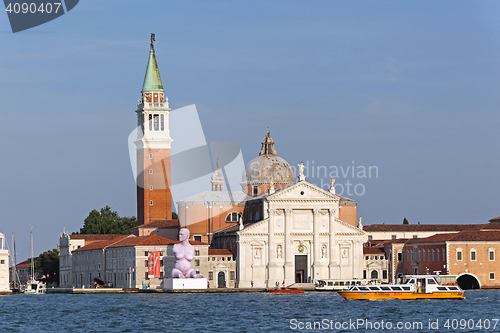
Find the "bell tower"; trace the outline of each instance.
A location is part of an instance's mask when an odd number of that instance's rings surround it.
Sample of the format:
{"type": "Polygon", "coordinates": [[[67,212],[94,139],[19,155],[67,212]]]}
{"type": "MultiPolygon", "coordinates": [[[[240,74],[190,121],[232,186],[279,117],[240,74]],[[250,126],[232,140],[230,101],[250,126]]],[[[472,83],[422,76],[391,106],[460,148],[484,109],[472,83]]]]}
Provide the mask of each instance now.
{"type": "Polygon", "coordinates": [[[137,153],[137,214],[138,226],[152,221],[172,219],[172,199],[170,186],[171,182],[171,167],[170,156],[172,139],[169,130],[169,103],[164,91],[155,55],[154,45],[155,35],[151,33],[151,40],[148,63],[141,93],[142,97],[138,102],[136,113],[138,118],[138,136],[135,142],[137,153]]]}

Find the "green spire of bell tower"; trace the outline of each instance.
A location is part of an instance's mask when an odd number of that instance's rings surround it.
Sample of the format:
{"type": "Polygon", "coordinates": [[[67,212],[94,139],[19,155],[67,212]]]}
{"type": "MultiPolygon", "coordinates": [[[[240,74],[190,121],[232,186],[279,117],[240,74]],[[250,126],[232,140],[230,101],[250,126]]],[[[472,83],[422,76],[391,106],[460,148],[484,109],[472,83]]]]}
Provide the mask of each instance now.
{"type": "Polygon", "coordinates": [[[155,35],[153,32],[151,35],[151,40],[149,56],[146,72],[142,89],[143,92],[148,91],[164,91],[162,84],[160,75],[155,55],[154,47],[155,35]]]}

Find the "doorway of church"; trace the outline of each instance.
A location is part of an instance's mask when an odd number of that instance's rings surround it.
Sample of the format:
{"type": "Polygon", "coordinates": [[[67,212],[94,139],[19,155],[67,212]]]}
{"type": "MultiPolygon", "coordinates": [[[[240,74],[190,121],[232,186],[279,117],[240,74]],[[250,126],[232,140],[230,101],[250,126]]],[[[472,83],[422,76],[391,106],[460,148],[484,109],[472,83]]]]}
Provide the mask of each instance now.
{"type": "Polygon", "coordinates": [[[218,273],[218,288],[225,288],[226,286],[225,273],[221,271],[221,272],[218,273]]]}
{"type": "Polygon", "coordinates": [[[307,255],[295,255],[295,265],[296,275],[295,282],[298,283],[304,283],[307,275],[307,255]]]}

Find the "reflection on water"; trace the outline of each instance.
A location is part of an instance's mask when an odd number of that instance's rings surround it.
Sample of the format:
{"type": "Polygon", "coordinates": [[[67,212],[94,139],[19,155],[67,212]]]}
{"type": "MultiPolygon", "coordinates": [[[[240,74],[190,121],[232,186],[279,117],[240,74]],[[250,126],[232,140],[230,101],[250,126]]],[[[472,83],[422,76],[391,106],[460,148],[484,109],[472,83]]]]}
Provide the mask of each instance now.
{"type": "MultiPolygon", "coordinates": [[[[499,319],[498,309],[500,298],[500,291],[494,290],[466,291],[465,300],[397,300],[367,301],[345,300],[335,293],[324,293],[308,292],[301,294],[235,293],[115,294],[62,295],[58,294],[36,295],[16,295],[0,297],[0,332],[44,331],[49,332],[168,332],[173,331],[250,332],[315,331],[306,329],[308,325],[321,324],[323,329],[346,332],[387,332],[387,329],[376,329],[380,323],[422,323],[422,329],[408,329],[404,332],[437,332],[454,331],[443,326],[447,321],[459,325],[459,320],[499,319]],[[438,329],[429,329],[429,324],[438,322],[438,329]],[[370,325],[353,329],[352,323],[370,325]],[[351,323],[343,329],[338,324],[351,323]]],[[[473,328],[457,329],[463,332],[483,332],[488,330],[473,328]]],[[[489,332],[500,332],[500,322],[494,330],[492,320],[489,332]]],[[[403,331],[394,327],[392,331],[403,331]]]]}

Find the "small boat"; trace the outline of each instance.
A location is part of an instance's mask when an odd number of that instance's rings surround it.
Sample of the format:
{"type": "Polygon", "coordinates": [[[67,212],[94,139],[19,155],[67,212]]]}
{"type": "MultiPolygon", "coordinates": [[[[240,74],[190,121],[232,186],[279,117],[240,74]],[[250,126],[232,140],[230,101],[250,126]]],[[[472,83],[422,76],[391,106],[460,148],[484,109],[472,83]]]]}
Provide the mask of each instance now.
{"type": "Polygon", "coordinates": [[[457,285],[444,285],[439,283],[436,276],[426,275],[414,275],[408,276],[404,284],[370,285],[354,286],[345,291],[339,291],[338,294],[347,299],[381,300],[382,299],[463,299],[464,295],[464,291],[457,285]]]}
{"type": "Polygon", "coordinates": [[[35,280],[35,269],[34,271],[35,266],[33,254],[33,235],[32,231],[33,227],[31,227],[31,278],[24,287],[25,288],[22,288],[21,292],[25,294],[45,294],[46,290],[46,285],[40,281],[35,280]]]}
{"type": "Polygon", "coordinates": [[[285,293],[300,294],[304,293],[304,290],[302,289],[294,289],[284,288],[282,289],[273,289],[269,290],[269,293],[277,293],[275,294],[281,293],[285,293]]]}
{"type": "Polygon", "coordinates": [[[30,280],[32,281],[28,281],[26,285],[22,291],[25,294],[45,294],[46,290],[46,288],[45,284],[39,281],[35,280],[30,280]]]}

